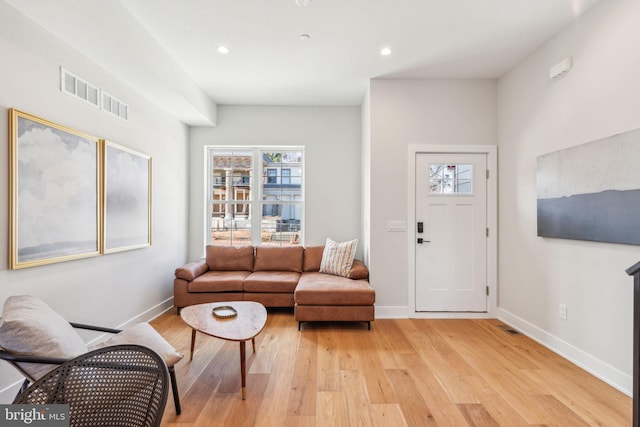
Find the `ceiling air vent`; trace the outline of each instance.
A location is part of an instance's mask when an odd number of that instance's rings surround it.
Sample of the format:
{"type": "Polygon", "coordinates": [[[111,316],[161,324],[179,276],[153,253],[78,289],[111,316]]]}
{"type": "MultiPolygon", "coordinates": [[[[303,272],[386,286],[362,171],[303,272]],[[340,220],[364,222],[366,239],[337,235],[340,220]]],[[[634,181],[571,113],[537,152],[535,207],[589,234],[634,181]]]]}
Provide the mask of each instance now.
{"type": "Polygon", "coordinates": [[[99,108],[99,98],[100,89],[75,75],[71,73],[67,70],[61,67],[61,91],[76,97],[94,106],[99,108]]]}

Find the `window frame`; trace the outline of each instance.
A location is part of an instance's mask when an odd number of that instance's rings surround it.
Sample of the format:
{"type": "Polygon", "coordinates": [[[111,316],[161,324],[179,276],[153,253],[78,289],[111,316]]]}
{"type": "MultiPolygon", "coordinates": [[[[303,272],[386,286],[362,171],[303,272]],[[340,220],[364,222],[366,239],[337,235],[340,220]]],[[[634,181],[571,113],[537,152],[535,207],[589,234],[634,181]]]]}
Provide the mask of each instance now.
{"type": "Polygon", "coordinates": [[[442,197],[449,197],[472,196],[475,194],[474,190],[474,168],[472,164],[463,163],[447,164],[439,162],[439,163],[429,163],[429,181],[428,185],[429,191],[429,196],[442,197]],[[438,167],[437,171],[438,175],[433,175],[434,167],[438,167]],[[468,178],[461,178],[461,174],[469,174],[468,178]],[[434,191],[434,185],[439,186],[439,191],[434,191]],[[446,190],[447,183],[452,186],[450,190],[446,190]],[[453,169],[453,173],[447,173],[447,169],[453,169]],[[463,190],[466,186],[470,187],[468,191],[463,190]],[[464,168],[461,173],[462,166],[464,168]]]}
{"type": "MultiPolygon", "coordinates": [[[[280,212],[287,206],[299,206],[300,212],[300,222],[299,226],[300,240],[294,244],[299,245],[304,245],[305,233],[305,186],[306,180],[305,173],[306,165],[305,146],[227,146],[209,145],[205,147],[205,181],[206,189],[205,200],[206,204],[205,213],[205,245],[213,244],[212,237],[212,222],[215,212],[214,205],[222,207],[226,202],[233,206],[234,215],[239,204],[247,204],[250,213],[251,245],[258,246],[263,244],[261,237],[263,229],[262,225],[263,213],[265,206],[274,205],[280,205],[280,212]],[[228,200],[223,202],[215,197],[213,188],[224,183],[224,175],[222,175],[222,182],[216,182],[213,163],[214,153],[227,152],[231,155],[235,153],[251,153],[252,157],[251,164],[251,179],[249,180],[250,198],[241,200],[228,200]],[[283,167],[275,168],[264,165],[262,160],[264,153],[299,152],[301,157],[300,166],[301,171],[300,176],[295,178],[300,180],[300,192],[299,197],[293,197],[289,200],[282,200],[283,198],[264,200],[264,186],[268,184],[273,185],[291,185],[291,175],[288,176],[289,184],[282,184],[282,176],[278,176],[278,170],[282,171],[283,167]],[[276,176],[267,176],[269,168],[276,170],[276,176]],[[275,178],[275,182],[268,182],[268,178],[275,178]]],[[[229,246],[236,246],[232,240],[229,246]]]]}
{"type": "Polygon", "coordinates": [[[277,177],[278,177],[276,168],[266,168],[266,176],[265,174],[266,180],[266,184],[277,184],[277,177]]]}
{"type": "Polygon", "coordinates": [[[281,185],[291,185],[291,168],[281,168],[281,185]],[[287,172],[286,174],[284,173],[287,172]]]}

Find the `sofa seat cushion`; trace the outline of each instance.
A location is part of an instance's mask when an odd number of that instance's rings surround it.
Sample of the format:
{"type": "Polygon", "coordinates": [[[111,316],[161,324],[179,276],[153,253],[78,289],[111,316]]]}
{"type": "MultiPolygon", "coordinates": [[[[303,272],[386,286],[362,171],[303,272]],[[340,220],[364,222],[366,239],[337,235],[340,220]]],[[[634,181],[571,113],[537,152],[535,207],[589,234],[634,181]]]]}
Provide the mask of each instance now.
{"type": "Polygon", "coordinates": [[[187,284],[189,292],[216,292],[239,291],[243,291],[243,281],[252,273],[248,271],[208,271],[187,284]]]}
{"type": "Polygon", "coordinates": [[[339,276],[316,272],[303,272],[294,293],[295,304],[302,305],[373,305],[375,301],[375,291],[366,280],[354,280],[339,276]]]}
{"type": "Polygon", "coordinates": [[[296,272],[282,271],[259,271],[251,273],[244,281],[244,285],[243,290],[246,292],[256,292],[279,293],[286,292],[293,293],[300,277],[300,274],[296,272]]]}

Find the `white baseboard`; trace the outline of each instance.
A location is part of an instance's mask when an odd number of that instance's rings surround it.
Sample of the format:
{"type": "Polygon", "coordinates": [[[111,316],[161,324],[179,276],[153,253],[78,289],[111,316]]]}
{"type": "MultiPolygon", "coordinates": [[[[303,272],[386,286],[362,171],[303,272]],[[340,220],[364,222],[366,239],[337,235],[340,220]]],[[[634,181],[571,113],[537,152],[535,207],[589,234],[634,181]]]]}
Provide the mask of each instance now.
{"type": "Polygon", "coordinates": [[[408,318],[408,306],[379,306],[375,305],[375,318],[386,319],[404,319],[408,318]]]}
{"type": "Polygon", "coordinates": [[[595,376],[628,396],[632,396],[633,384],[633,377],[629,375],[557,337],[549,333],[501,308],[497,308],[498,319],[508,324],[537,342],[595,376]]]}
{"type": "Polygon", "coordinates": [[[144,322],[148,322],[154,319],[159,316],[173,307],[173,302],[174,298],[170,297],[136,316],[126,321],[116,328],[121,328],[135,324],[144,322]]]}
{"type": "Polygon", "coordinates": [[[404,319],[409,318],[428,319],[432,318],[436,319],[451,318],[465,318],[470,319],[495,318],[495,316],[489,313],[461,312],[420,312],[410,313],[408,306],[375,306],[375,317],[381,319],[404,319]]]}

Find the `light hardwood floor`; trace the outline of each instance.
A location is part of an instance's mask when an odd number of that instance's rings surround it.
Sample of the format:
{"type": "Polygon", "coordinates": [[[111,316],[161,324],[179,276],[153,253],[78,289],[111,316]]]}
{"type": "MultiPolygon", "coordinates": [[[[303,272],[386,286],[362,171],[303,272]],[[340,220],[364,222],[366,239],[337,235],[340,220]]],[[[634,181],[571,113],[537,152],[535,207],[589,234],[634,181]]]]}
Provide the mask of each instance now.
{"type": "Polygon", "coordinates": [[[505,332],[499,320],[466,320],[380,319],[373,322],[369,332],[364,323],[304,323],[300,333],[291,311],[270,309],[265,329],[256,338],[257,354],[247,345],[247,399],[242,401],[240,391],[240,361],[238,344],[198,334],[193,362],[188,361],[191,331],[172,310],[151,323],[186,356],[176,367],[183,412],[176,416],[170,392],[163,420],[163,426],[509,426],[631,426],[632,399],[526,337],[505,332]]]}

